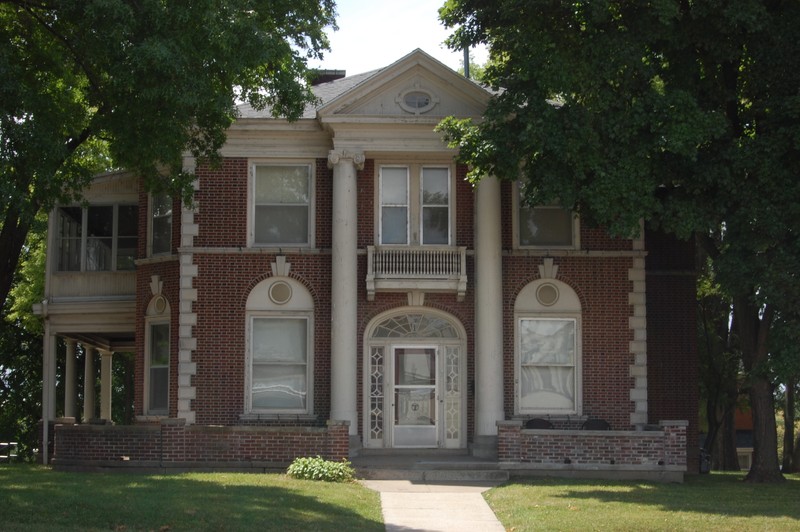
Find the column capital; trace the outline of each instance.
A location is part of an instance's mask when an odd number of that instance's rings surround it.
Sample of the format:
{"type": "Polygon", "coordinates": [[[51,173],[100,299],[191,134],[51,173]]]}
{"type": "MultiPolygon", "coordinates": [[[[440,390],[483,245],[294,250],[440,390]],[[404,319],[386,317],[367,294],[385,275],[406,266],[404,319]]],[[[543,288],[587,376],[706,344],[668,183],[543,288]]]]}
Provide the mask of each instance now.
{"type": "Polygon", "coordinates": [[[348,150],[330,150],[328,157],[328,166],[330,168],[338,164],[344,160],[351,160],[353,165],[359,170],[363,169],[365,161],[365,156],[363,152],[352,152],[348,150]]]}

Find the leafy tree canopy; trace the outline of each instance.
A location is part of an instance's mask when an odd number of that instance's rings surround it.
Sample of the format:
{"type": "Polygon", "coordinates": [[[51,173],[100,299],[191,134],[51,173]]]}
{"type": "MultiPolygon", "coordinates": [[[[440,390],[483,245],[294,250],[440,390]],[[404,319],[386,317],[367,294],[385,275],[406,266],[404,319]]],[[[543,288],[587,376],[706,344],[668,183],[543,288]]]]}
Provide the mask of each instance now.
{"type": "MultiPolygon", "coordinates": [[[[697,235],[714,263],[717,279],[732,298],[743,349],[743,363],[752,378],[751,402],[768,425],[767,337],[772,317],[800,301],[796,267],[800,262],[800,116],[800,3],[792,0],[655,0],[648,2],[600,0],[582,1],[544,0],[447,0],[439,15],[447,27],[456,28],[448,44],[455,49],[486,43],[491,57],[483,80],[499,91],[479,123],[448,118],[439,127],[471,168],[472,179],[491,174],[506,179],[524,178],[528,200],[537,204],[558,201],[579,211],[584,221],[607,227],[614,235],[637,233],[642,219],[679,236],[697,235]],[[721,238],[708,237],[721,231],[721,238]]],[[[751,476],[768,479],[777,463],[770,455],[767,466],[757,458],[751,476]]],[[[770,446],[775,424],[756,427],[761,450],[770,446]]]]}
{"type": "Polygon", "coordinates": [[[124,167],[144,175],[150,189],[165,189],[189,199],[191,176],[181,173],[181,154],[187,151],[199,158],[212,159],[225,140],[225,131],[235,118],[237,101],[246,101],[258,109],[271,108],[273,114],[295,119],[313,98],[307,80],[307,59],[321,56],[328,46],[325,26],[335,27],[333,0],[193,0],[187,3],[162,0],[0,0],[0,225],[0,306],[5,301],[22,244],[36,213],[60,201],[74,200],[99,168],[124,167]]]}

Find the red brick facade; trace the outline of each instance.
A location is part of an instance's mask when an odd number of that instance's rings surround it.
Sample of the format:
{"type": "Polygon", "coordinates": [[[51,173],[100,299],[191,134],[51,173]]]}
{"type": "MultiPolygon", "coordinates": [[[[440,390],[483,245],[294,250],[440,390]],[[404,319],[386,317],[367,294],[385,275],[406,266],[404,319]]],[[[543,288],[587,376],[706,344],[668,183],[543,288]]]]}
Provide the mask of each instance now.
{"type": "MultiPolygon", "coordinates": [[[[279,128],[259,140],[245,125],[244,141],[216,166],[199,165],[193,207],[173,203],[172,256],[147,257],[148,194],[139,193],[139,233],[134,334],[136,353],[135,413],[141,424],[133,427],[63,426],[55,430],[57,460],[118,460],[120,455],[147,462],[261,461],[278,463],[300,455],[347,456],[348,427],[330,419],[335,393],[332,376],[333,267],[336,248],[332,232],[334,179],[319,132],[310,127],[291,132],[301,145],[305,135],[320,146],[299,146],[287,156],[269,144],[288,131],[279,128]],[[273,276],[273,268],[285,258],[291,282],[307,291],[313,304],[313,362],[309,387],[313,401],[306,414],[255,414],[248,412],[247,303],[252,290],[273,276]],[[271,159],[313,162],[311,243],[283,248],[250,245],[251,165],[271,159]],[[170,337],[169,405],[167,419],[148,415],[145,387],[148,378],[145,340],[154,278],[169,305],[170,337]]],[[[578,462],[634,464],[639,458],[681,467],[697,433],[697,395],[685,385],[697,381],[694,312],[693,264],[680,261],[692,251],[660,235],[641,240],[611,238],[605,231],[580,223],[579,249],[521,249],[514,243],[515,188],[509,183],[500,184],[500,269],[502,277],[502,353],[496,358],[502,368],[502,418],[499,422],[500,461],[555,463],[566,450],[578,462]],[[573,290],[580,304],[579,413],[552,417],[559,430],[542,440],[517,426],[525,417],[517,406],[516,301],[524,289],[541,278],[545,262],[558,270],[553,278],[573,290]],[[586,418],[601,418],[611,423],[612,433],[593,435],[574,430],[586,418]],[[673,423],[651,433],[640,430],[665,420],[688,420],[688,426],[673,423]]],[[[369,325],[377,316],[399,309],[445,315],[463,331],[463,391],[459,397],[465,422],[458,437],[462,449],[473,445],[479,422],[476,418],[476,333],[482,330],[476,319],[476,224],[486,223],[476,211],[476,193],[464,166],[451,163],[451,247],[465,247],[466,291],[461,298],[452,290],[408,290],[367,292],[368,247],[377,245],[379,172],[384,159],[447,162],[454,156],[438,143],[425,150],[387,154],[386,144],[369,153],[356,175],[355,331],[357,349],[355,375],[357,420],[351,423],[360,442],[369,440],[364,421],[370,413],[364,391],[370,377],[365,366],[364,339],[369,325]]],[[[431,142],[428,123],[419,123],[417,142],[431,142]]],[[[688,453],[689,470],[696,468],[695,457],[688,453]]],[[[469,84],[463,90],[479,90],[469,84]]]]}

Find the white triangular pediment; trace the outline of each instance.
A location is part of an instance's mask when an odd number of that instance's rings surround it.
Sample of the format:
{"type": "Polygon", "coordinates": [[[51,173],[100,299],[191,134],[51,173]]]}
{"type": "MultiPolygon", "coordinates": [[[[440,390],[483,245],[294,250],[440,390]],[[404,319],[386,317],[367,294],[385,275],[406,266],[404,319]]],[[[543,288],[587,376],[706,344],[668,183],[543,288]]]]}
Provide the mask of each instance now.
{"type": "Polygon", "coordinates": [[[361,83],[327,103],[318,110],[318,117],[324,122],[329,120],[339,122],[351,116],[354,120],[369,117],[392,121],[401,120],[405,122],[440,120],[446,116],[469,117],[481,117],[491,94],[474,82],[463,77],[421,50],[415,51],[378,72],[361,83]]]}

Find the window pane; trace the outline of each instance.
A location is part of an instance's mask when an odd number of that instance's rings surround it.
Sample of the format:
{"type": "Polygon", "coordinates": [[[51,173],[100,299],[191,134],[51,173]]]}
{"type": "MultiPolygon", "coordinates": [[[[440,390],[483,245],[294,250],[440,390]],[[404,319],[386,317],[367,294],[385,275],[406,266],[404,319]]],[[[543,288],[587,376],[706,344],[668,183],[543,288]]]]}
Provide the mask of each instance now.
{"type": "Polygon", "coordinates": [[[158,195],[152,197],[152,203],[151,207],[152,211],[151,244],[151,254],[171,253],[172,219],[172,199],[166,195],[158,195]]]}
{"type": "Polygon", "coordinates": [[[408,173],[406,168],[381,168],[381,205],[408,205],[408,173]]]}
{"type": "Polygon", "coordinates": [[[149,413],[166,413],[168,409],[170,344],[169,332],[170,328],[168,323],[150,324],[149,359],[149,392],[148,403],[149,413]]]}
{"type": "Polygon", "coordinates": [[[261,318],[253,320],[252,347],[253,358],[254,362],[289,363],[301,363],[305,364],[307,352],[307,323],[306,319],[286,318],[261,318]]]}
{"type": "Polygon", "coordinates": [[[449,179],[449,173],[447,168],[423,168],[422,181],[422,200],[424,205],[449,205],[449,189],[448,185],[449,179]]]}
{"type": "Polygon", "coordinates": [[[86,271],[110,271],[112,264],[111,259],[112,255],[113,237],[113,206],[92,206],[88,207],[87,228],[86,271]]]}
{"type": "Polygon", "coordinates": [[[149,411],[151,414],[156,413],[164,413],[168,412],[169,370],[167,367],[150,368],[149,396],[149,411]]]}
{"type": "Polygon", "coordinates": [[[150,366],[169,366],[169,360],[170,341],[169,336],[169,324],[165,323],[163,324],[151,325],[150,330],[150,366]]]}
{"type": "Polygon", "coordinates": [[[82,208],[78,207],[62,207],[58,209],[58,271],[80,271],[81,265],[81,257],[80,253],[82,232],[82,208]]]}
{"type": "Polygon", "coordinates": [[[521,387],[520,408],[525,409],[565,409],[570,410],[574,409],[574,368],[569,367],[523,366],[521,370],[521,387]]]}
{"type": "Polygon", "coordinates": [[[257,244],[305,244],[308,240],[308,206],[281,206],[273,205],[271,206],[256,206],[255,213],[255,230],[254,239],[257,244]]]}
{"type": "Polygon", "coordinates": [[[575,363],[575,322],[571,320],[542,320],[524,319],[519,321],[520,349],[520,360],[522,364],[562,364],[571,365],[575,363]]]}
{"type": "Polygon", "coordinates": [[[381,244],[406,244],[408,241],[408,232],[407,221],[408,211],[407,207],[383,207],[381,211],[381,244]]]}
{"type": "Polygon", "coordinates": [[[423,207],[423,226],[422,230],[423,236],[423,244],[449,244],[449,209],[446,207],[423,207]]]}
{"type": "Polygon", "coordinates": [[[113,206],[91,206],[88,208],[87,227],[87,235],[90,237],[113,237],[113,206]]]}
{"type": "Polygon", "coordinates": [[[306,365],[289,365],[255,364],[253,368],[252,391],[252,408],[257,409],[306,409],[307,386],[306,381],[306,365]]]}
{"type": "Polygon", "coordinates": [[[131,270],[135,269],[134,260],[135,262],[137,251],[137,237],[126,237],[124,238],[119,238],[117,246],[117,259],[116,270],[131,270]]]}
{"type": "Polygon", "coordinates": [[[256,166],[255,189],[254,239],[257,244],[308,244],[309,223],[310,169],[306,164],[296,166],[256,166]]]}
{"type": "Polygon", "coordinates": [[[113,238],[87,238],[86,261],[86,267],[87,271],[111,271],[111,261],[113,238]]]}
{"type": "Polygon", "coordinates": [[[138,208],[134,205],[120,205],[118,208],[118,236],[123,236],[136,237],[138,230],[138,208]]]}
{"type": "Polygon", "coordinates": [[[435,351],[431,349],[395,349],[395,380],[398,385],[435,385],[435,351]]]}
{"type": "Polygon", "coordinates": [[[565,209],[556,207],[544,207],[528,208],[521,206],[519,210],[519,230],[520,246],[571,246],[573,242],[572,224],[573,220],[571,212],[565,209]]]}
{"type": "Polygon", "coordinates": [[[306,164],[299,166],[257,166],[255,170],[256,175],[255,184],[255,198],[256,204],[309,204],[309,168],[306,164]]]}

